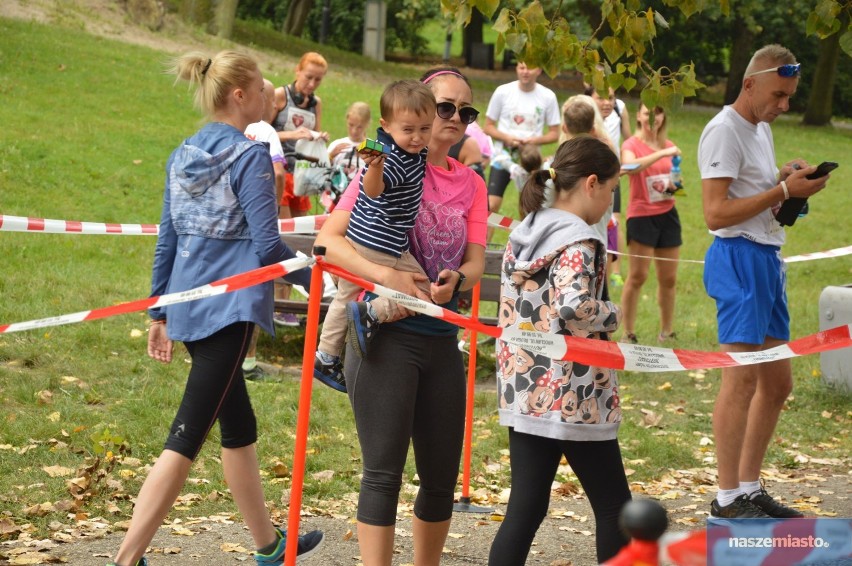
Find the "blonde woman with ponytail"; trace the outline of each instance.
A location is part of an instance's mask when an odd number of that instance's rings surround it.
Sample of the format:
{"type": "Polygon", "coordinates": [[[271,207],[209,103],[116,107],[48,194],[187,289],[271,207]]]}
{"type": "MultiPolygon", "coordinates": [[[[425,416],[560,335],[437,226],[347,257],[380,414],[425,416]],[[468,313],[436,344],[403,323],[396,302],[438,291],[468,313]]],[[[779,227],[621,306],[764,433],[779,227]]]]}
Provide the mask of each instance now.
{"type": "MultiPolygon", "coordinates": [[[[152,297],[183,291],[296,256],[279,238],[273,168],[268,150],[262,143],[248,140],[243,133],[248,125],[261,120],[267,95],[260,71],[252,57],[233,51],[223,51],[211,58],[194,52],[178,58],[170,71],[195,88],[195,104],[210,121],[174,151],[167,162],[163,208],[153,264],[152,297]]],[[[149,309],[148,356],[162,363],[172,362],[173,340],[182,341],[192,361],[181,402],[162,451],[139,492],[128,531],[111,566],[147,566],[144,553],[172,507],[211,428],[218,422],[221,440],[221,459],[226,483],[258,550],[253,557],[259,565],[282,565],[288,534],[274,526],[265,505],[256,452],[257,428],[241,366],[256,324],[274,336],[271,282],[210,298],[149,309]]],[[[300,558],[316,551],[323,539],[323,533],[316,530],[299,538],[298,553],[300,558]]],[[[306,285],[311,281],[306,269],[289,276],[294,283],[306,285]]]]}

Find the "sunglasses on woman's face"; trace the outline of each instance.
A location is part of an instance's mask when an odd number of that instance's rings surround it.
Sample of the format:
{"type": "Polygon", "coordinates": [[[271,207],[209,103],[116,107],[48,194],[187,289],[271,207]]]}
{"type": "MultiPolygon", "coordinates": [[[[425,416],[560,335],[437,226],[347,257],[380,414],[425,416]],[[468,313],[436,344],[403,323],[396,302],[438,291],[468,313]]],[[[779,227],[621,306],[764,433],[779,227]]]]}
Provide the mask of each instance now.
{"type": "Polygon", "coordinates": [[[766,73],[777,72],[778,75],[782,77],[789,78],[798,76],[800,73],[801,64],[797,63],[798,64],[789,64],[750,73],[745,77],[750,77],[756,75],[766,73]]]}
{"type": "MultiPolygon", "coordinates": [[[[457,110],[457,108],[452,102],[441,102],[437,104],[437,115],[444,120],[451,120],[457,110]]],[[[459,117],[461,122],[468,125],[474,122],[477,118],[479,111],[472,107],[468,106],[464,107],[458,108],[459,117]]]]}

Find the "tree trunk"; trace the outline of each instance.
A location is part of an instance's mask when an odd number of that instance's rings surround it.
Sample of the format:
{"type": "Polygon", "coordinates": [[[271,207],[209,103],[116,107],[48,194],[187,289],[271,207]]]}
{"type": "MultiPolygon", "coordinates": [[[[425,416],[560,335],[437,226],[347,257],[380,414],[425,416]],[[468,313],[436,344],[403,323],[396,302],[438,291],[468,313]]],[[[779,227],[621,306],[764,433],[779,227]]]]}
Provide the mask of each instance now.
{"type": "Polygon", "coordinates": [[[231,39],[233,35],[233,29],[239,0],[217,0],[216,15],[216,32],[218,37],[225,39],[231,39]]]}
{"type": "Polygon", "coordinates": [[[288,8],[288,12],[282,29],[283,33],[299,37],[301,36],[309,13],[312,9],[314,4],[314,0],[292,0],[288,8]]]}
{"type": "Polygon", "coordinates": [[[206,26],[209,23],[212,16],[211,0],[183,0],[179,6],[179,13],[184,20],[193,24],[206,26]]]}
{"type": "Polygon", "coordinates": [[[848,27],[848,16],[844,15],[841,20],[841,27],[839,31],[820,41],[819,52],[811,87],[807,108],[803,116],[802,124],[817,126],[827,125],[831,121],[833,106],[833,93],[840,53],[840,46],[839,41],[840,37],[848,27]]]}
{"type": "Polygon", "coordinates": [[[462,55],[465,61],[466,66],[470,67],[472,62],[472,45],[475,43],[482,43],[483,39],[483,26],[484,18],[482,14],[478,9],[473,9],[470,22],[463,30],[462,43],[462,55]]]}
{"type": "Polygon", "coordinates": [[[740,92],[744,75],[752,54],[754,38],[754,33],[747,24],[741,17],[737,16],[733,23],[733,44],[731,48],[730,63],[730,67],[726,87],[724,99],[724,104],[728,105],[734,102],[740,92]]]}

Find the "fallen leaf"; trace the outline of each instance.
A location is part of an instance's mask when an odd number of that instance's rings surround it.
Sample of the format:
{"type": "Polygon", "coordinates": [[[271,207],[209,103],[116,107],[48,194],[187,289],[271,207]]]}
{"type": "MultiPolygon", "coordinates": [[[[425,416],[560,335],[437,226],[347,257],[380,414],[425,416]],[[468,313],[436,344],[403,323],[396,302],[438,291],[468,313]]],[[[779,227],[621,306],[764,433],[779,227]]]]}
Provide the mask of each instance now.
{"type": "Polygon", "coordinates": [[[43,390],[36,393],[36,401],[38,405],[43,405],[52,404],[53,400],[53,395],[51,391],[47,390],[43,390]]]}
{"type": "Polygon", "coordinates": [[[227,553],[246,553],[250,551],[238,543],[222,543],[220,546],[220,550],[227,553]]]}
{"type": "Polygon", "coordinates": [[[326,482],[331,481],[334,475],[334,470],[324,470],[319,472],[313,473],[311,477],[316,480],[320,482],[326,482]]]}
{"type": "Polygon", "coordinates": [[[46,472],[51,478],[68,476],[74,473],[73,469],[61,466],[56,465],[54,466],[46,466],[41,469],[46,472]]]}

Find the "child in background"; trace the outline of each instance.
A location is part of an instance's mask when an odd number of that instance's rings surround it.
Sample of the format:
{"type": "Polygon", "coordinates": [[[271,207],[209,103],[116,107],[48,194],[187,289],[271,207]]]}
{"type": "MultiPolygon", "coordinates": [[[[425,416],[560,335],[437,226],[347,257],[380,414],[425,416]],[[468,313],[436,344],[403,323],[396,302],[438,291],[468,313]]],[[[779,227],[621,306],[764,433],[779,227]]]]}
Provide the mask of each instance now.
{"type": "MultiPolygon", "coordinates": [[[[594,87],[588,84],[584,84],[584,93],[592,97],[598,107],[607,132],[619,156],[622,141],[632,137],[629,113],[625,103],[621,100],[616,98],[614,89],[610,88],[606,98],[600,96],[594,87]]],[[[613,211],[609,229],[610,233],[608,237],[611,241],[610,250],[618,251],[621,240],[619,233],[621,202],[620,183],[614,194],[613,201],[613,211]]],[[[608,264],[611,268],[610,281],[614,287],[623,285],[624,280],[620,272],[620,262],[613,261],[608,264]]],[[[612,258],[618,258],[615,254],[612,258]]]]}
{"type": "MultiPolygon", "coordinates": [[[[362,155],[365,165],[360,178],[360,193],[351,214],[346,235],[360,255],[376,263],[400,270],[423,274],[423,270],[409,251],[408,231],[413,227],[422,196],[428,145],[436,112],[436,100],[429,87],[416,80],[395,81],[384,90],[380,102],[381,118],[377,138],[390,152],[373,152],[362,155]]],[[[314,376],[325,384],[341,392],[346,392],[340,357],[345,341],[348,315],[350,341],[356,353],[363,355],[382,318],[387,321],[390,312],[376,313],[369,302],[354,302],[362,288],[340,278],[338,291],[326,314],[315,359],[314,376]]],[[[429,296],[429,283],[424,274],[421,290],[429,296]]]]}
{"type": "Polygon", "coordinates": [[[357,150],[358,145],[366,139],[366,132],[371,120],[371,109],[365,102],[354,102],[346,112],[346,123],[348,136],[332,141],[328,148],[329,157],[332,167],[342,165],[347,176],[351,180],[365,164],[357,150]]]}
{"type": "MultiPolygon", "coordinates": [[[[606,129],[599,109],[593,98],[587,95],[575,95],[566,100],[562,107],[563,113],[563,125],[560,137],[560,143],[581,135],[590,135],[609,145],[615,154],[619,155],[617,148],[612,141],[606,129]]],[[[618,225],[613,212],[613,208],[611,207],[594,227],[607,243],[607,249],[617,251],[618,225]]],[[[608,269],[612,269],[619,257],[614,254],[609,254],[608,269]]]]}
{"type": "Polygon", "coordinates": [[[543,160],[539,146],[531,144],[524,144],[511,153],[503,149],[492,159],[492,167],[508,170],[511,180],[514,181],[519,193],[525,184],[530,174],[538,170],[542,167],[542,160],[543,160]],[[517,158],[518,164],[513,159],[514,154],[517,158]]]}
{"type": "MultiPolygon", "coordinates": [[[[286,175],[286,161],[283,149],[277,132],[270,124],[277,114],[274,102],[274,85],[267,79],[263,79],[266,100],[261,121],[249,124],[244,133],[248,139],[262,142],[268,148],[272,163],[276,193],[276,203],[280,202],[283,195],[286,175]]],[[[260,330],[259,326],[255,326],[242,367],[245,379],[253,381],[263,381],[271,378],[257,363],[257,344],[260,330]]]]}

